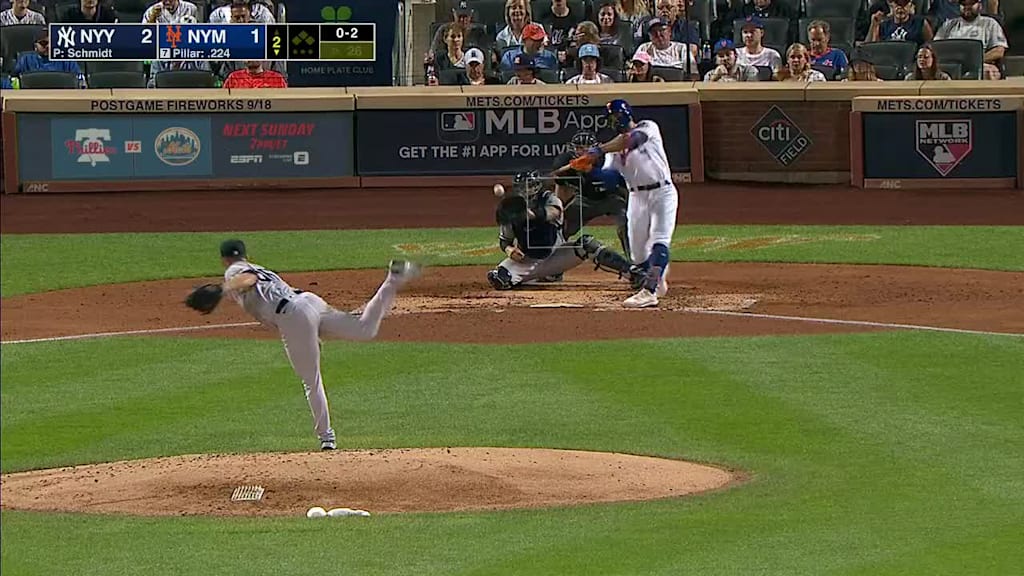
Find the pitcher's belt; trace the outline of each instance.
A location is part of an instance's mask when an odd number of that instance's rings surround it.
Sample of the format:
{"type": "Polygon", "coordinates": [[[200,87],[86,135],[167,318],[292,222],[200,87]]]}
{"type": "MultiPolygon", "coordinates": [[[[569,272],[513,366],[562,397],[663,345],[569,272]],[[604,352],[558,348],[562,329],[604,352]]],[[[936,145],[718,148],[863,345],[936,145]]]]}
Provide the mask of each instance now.
{"type": "MultiPolygon", "coordinates": [[[[275,310],[275,314],[281,314],[287,305],[291,300],[287,298],[282,298],[278,303],[275,310]]],[[[297,295],[302,293],[304,291],[296,290],[295,293],[297,295]]]]}

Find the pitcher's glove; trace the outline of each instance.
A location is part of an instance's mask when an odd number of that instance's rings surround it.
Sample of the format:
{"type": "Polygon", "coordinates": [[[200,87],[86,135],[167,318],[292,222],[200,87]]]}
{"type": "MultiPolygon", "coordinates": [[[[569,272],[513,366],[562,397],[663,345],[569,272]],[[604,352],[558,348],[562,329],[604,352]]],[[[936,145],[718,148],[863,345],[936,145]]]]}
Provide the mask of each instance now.
{"type": "Polygon", "coordinates": [[[188,296],[184,302],[187,306],[203,314],[209,314],[217,307],[223,296],[223,289],[220,284],[208,283],[195,288],[188,296]]]}
{"type": "Polygon", "coordinates": [[[522,223],[527,220],[528,212],[528,205],[527,200],[524,196],[512,194],[514,195],[506,195],[499,203],[496,213],[496,219],[499,224],[508,224],[513,225],[522,223]]]}

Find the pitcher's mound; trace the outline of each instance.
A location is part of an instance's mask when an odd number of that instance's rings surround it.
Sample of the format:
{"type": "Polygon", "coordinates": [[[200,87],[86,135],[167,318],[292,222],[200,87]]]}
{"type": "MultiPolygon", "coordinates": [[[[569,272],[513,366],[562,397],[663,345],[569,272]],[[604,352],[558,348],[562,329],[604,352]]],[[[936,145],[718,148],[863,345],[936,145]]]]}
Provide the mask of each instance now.
{"type": "Polygon", "coordinates": [[[309,507],[349,507],[377,513],[398,512],[487,510],[568,505],[677,497],[723,487],[738,478],[726,470],[682,461],[612,453],[542,449],[498,448],[432,448],[356,451],[179,456],[7,474],[2,476],[2,509],[134,514],[138,515],[303,516],[309,507]],[[244,485],[258,485],[266,489],[260,501],[237,502],[230,500],[235,489],[244,485]]]}

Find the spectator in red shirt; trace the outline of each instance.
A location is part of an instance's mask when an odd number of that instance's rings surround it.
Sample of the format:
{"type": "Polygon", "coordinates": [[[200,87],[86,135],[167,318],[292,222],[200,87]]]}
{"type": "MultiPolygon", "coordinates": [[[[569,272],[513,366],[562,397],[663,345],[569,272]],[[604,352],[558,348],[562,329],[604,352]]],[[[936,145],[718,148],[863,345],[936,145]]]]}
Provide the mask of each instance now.
{"type": "Polygon", "coordinates": [[[227,78],[222,86],[225,88],[287,88],[287,83],[283,75],[276,71],[264,69],[263,61],[255,60],[245,61],[246,68],[232,72],[227,78]]]}

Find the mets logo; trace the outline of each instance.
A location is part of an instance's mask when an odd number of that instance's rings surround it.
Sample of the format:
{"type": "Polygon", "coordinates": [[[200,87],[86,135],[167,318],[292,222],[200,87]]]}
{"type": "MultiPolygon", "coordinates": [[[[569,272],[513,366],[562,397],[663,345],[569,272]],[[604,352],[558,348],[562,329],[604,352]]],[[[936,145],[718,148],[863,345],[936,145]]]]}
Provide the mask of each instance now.
{"type": "Polygon", "coordinates": [[[178,41],[179,43],[182,37],[181,26],[168,25],[166,29],[165,39],[172,49],[177,48],[178,41]]]}
{"type": "Polygon", "coordinates": [[[971,120],[943,120],[933,121],[917,120],[916,125],[916,148],[919,154],[944,177],[960,164],[970,153],[973,148],[973,128],[971,120]]]}
{"type": "Polygon", "coordinates": [[[180,127],[172,127],[161,132],[155,139],[154,146],[157,157],[164,163],[171,166],[185,166],[190,164],[198,158],[201,150],[201,142],[198,136],[190,130],[180,127]]]}

